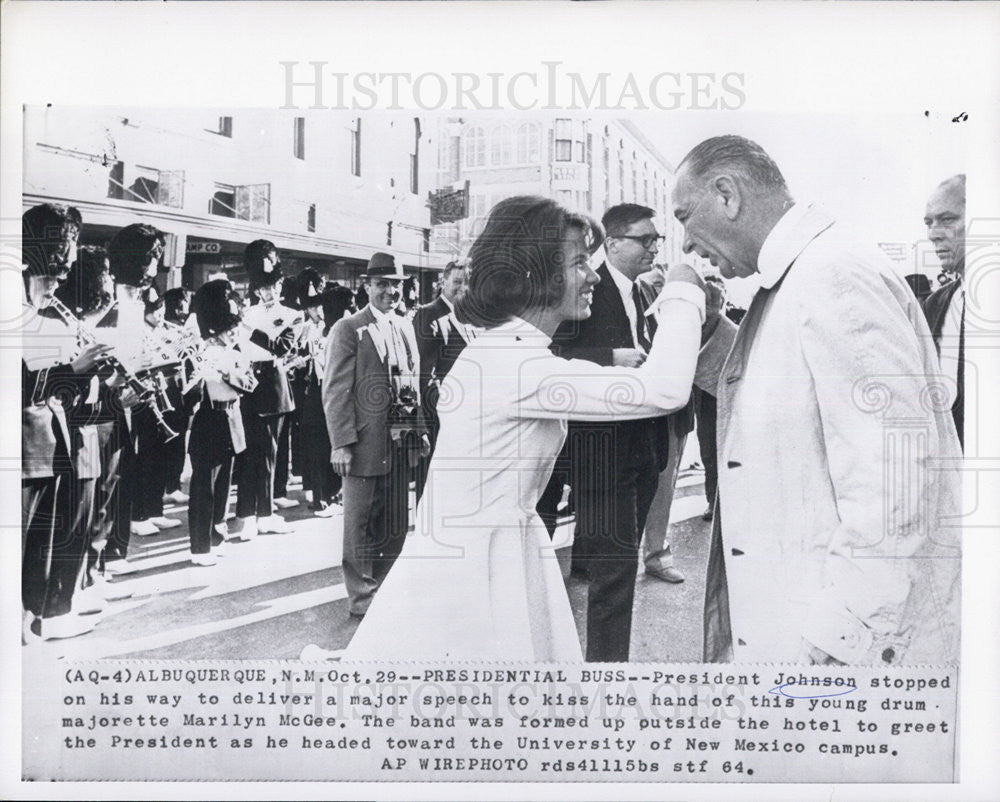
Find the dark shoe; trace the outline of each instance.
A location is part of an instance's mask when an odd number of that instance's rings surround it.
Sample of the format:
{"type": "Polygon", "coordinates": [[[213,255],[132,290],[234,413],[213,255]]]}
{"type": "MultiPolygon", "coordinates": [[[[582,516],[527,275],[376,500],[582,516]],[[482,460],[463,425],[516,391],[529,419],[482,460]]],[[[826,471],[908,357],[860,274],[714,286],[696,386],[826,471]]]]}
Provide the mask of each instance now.
{"type": "Polygon", "coordinates": [[[709,505],[703,513],[701,517],[702,521],[711,521],[713,518],[713,506],[709,505]]]}
{"type": "Polygon", "coordinates": [[[646,574],[666,582],[675,584],[684,582],[686,577],[677,569],[673,567],[663,568],[652,568],[648,567],[644,570],[646,574]]]}

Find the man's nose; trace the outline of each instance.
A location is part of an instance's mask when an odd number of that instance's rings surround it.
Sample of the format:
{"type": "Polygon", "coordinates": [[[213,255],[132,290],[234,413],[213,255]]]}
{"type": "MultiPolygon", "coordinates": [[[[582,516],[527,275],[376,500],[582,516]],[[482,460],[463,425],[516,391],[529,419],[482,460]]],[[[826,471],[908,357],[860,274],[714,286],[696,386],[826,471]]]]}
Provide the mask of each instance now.
{"type": "Polygon", "coordinates": [[[694,245],[690,238],[685,234],[682,244],[682,253],[689,254],[693,249],[694,245]]]}

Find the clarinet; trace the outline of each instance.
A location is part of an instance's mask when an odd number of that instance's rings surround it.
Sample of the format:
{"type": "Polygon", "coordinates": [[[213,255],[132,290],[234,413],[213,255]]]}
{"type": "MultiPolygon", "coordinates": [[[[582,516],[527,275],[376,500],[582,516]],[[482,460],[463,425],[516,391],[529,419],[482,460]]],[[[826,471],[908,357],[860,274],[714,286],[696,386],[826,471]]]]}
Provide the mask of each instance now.
{"type": "MultiPolygon", "coordinates": [[[[139,398],[139,404],[148,407],[154,417],[157,428],[165,442],[177,437],[178,433],[172,430],[165,420],[157,399],[157,388],[147,384],[126,368],[116,356],[109,355],[101,361],[121,376],[127,387],[139,398]]],[[[85,347],[98,343],[97,337],[67,306],[56,298],[52,297],[49,304],[64,321],[67,325],[76,327],[79,344],[85,347]]]]}

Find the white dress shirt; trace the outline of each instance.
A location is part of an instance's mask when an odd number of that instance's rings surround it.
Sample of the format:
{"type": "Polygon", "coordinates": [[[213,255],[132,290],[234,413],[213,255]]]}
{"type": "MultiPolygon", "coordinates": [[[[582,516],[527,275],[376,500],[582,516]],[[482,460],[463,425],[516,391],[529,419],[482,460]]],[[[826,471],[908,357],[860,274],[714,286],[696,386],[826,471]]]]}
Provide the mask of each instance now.
{"type": "Polygon", "coordinates": [[[637,322],[637,312],[632,294],[634,282],[627,277],[607,260],[606,262],[609,272],[622,298],[623,305],[630,324],[630,329],[633,347],[640,348],[636,338],[637,322]]]}

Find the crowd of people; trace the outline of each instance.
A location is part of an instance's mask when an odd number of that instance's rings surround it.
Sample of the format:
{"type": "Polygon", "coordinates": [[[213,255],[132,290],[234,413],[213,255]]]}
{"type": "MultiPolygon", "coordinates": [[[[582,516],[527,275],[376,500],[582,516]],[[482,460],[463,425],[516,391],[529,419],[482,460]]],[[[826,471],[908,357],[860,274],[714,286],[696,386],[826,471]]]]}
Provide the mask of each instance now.
{"type": "Polygon", "coordinates": [[[683,582],[667,538],[671,504],[687,437],[696,428],[706,475],[706,519],[713,523],[704,620],[705,659],[849,663],[947,662],[957,658],[959,543],[941,522],[958,504],[957,470],[941,469],[961,454],[964,342],[964,175],[943,182],[928,203],[925,223],[944,270],[957,279],[926,298],[923,313],[912,290],[877,251],[856,244],[823,208],[795,203],[777,166],[759,146],[739,137],[715,137],[693,149],[679,167],[671,209],[684,228],[684,250],[709,260],[721,276],[655,263],[661,240],[653,209],[633,203],[614,206],[598,222],[541,197],[515,197],[497,204],[465,262],[446,266],[435,301],[412,309],[403,300],[404,273],[389,253],[372,254],[357,294],[309,268],[287,277],[274,244],[259,239],[245,248],[246,297],[222,277],[160,294],[155,284],[164,235],[145,223],[125,227],[104,248],[76,246],[83,220],[75,209],[45,204],[23,216],[25,310],[23,382],[24,640],[74,637],[94,629],[104,602],[128,591],[114,578],[128,571],[128,541],[182,525],[164,514],[164,500],[187,505],[192,564],[211,566],[222,543],[287,531],[289,474],[301,474],[311,513],[322,518],[343,512],[343,571],[349,614],[362,620],[343,659],[584,659],[551,542],[556,523],[570,508],[575,514],[571,570],[588,581],[586,660],[628,661],[637,571],[670,583],[683,582]],[[726,309],[724,279],[757,274],[762,285],[748,311],[726,309]],[[894,447],[917,426],[922,449],[894,447]],[[227,520],[231,484],[237,487],[235,519],[227,520]],[[192,469],[188,494],[180,486],[186,460],[192,469]]]}

